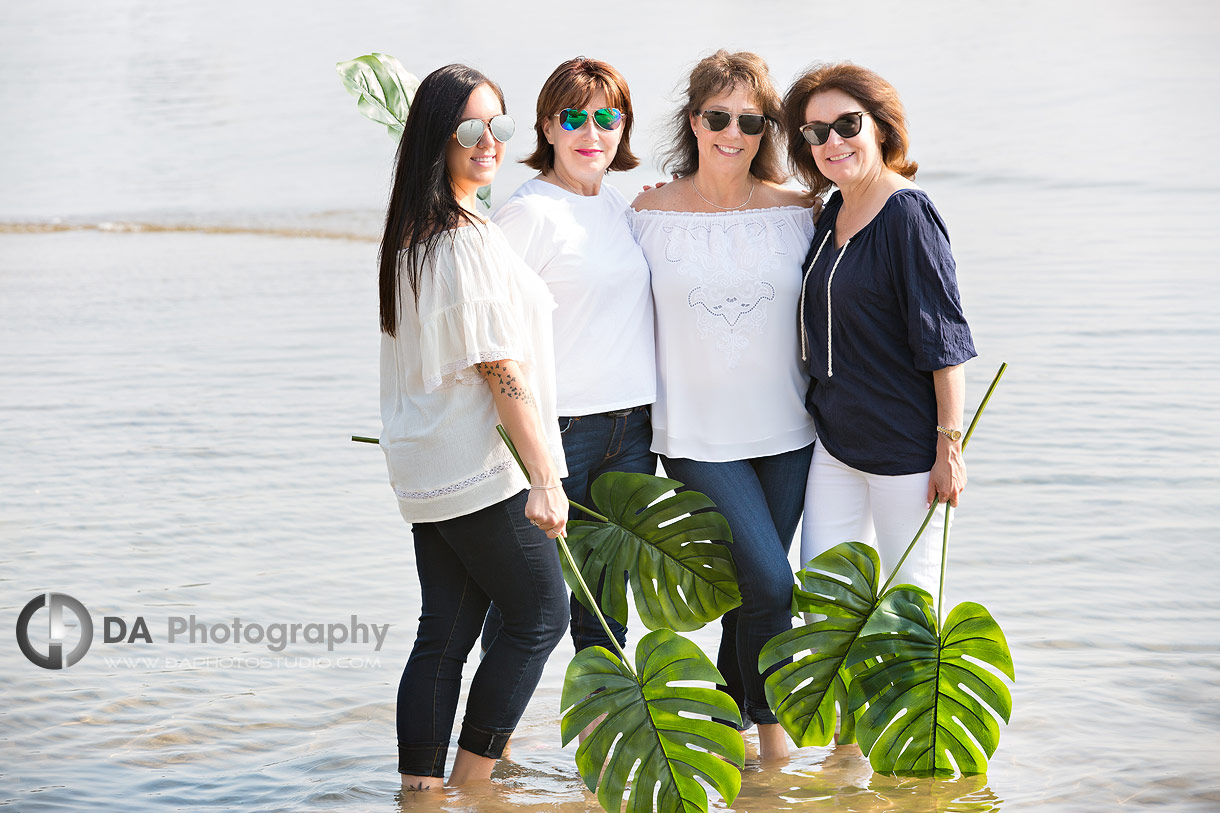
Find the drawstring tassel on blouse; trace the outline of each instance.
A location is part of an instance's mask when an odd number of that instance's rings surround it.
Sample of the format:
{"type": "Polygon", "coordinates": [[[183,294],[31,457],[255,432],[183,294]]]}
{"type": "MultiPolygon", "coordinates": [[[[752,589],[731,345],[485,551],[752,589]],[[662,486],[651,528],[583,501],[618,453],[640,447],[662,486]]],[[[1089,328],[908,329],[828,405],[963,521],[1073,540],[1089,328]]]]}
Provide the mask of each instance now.
{"type": "MultiPolygon", "coordinates": [[[[805,293],[809,275],[816,264],[833,230],[828,231],[803,276],[799,307],[801,342],[801,355],[802,361],[808,361],[808,341],[805,326],[804,313],[805,293]]],[[[840,251],[832,267],[827,283],[827,355],[828,359],[827,378],[833,377],[832,334],[831,284],[838,266],[851,241],[849,237],[840,251]]]]}

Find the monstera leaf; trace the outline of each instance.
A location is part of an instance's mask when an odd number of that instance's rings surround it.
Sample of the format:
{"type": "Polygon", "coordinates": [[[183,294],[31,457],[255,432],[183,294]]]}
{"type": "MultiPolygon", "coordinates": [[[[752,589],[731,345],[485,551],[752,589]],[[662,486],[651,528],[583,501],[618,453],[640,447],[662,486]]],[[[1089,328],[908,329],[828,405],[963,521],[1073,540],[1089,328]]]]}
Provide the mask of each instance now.
{"type": "Polygon", "coordinates": [[[834,678],[831,696],[842,712],[839,719],[839,730],[835,738],[836,744],[856,743],[855,725],[855,716],[849,711],[850,707],[849,698],[850,698],[851,670],[843,669],[834,678]]]}
{"type": "Polygon", "coordinates": [[[620,811],[626,786],[631,783],[627,811],[707,811],[709,798],[697,778],[702,778],[731,805],[740,789],[744,750],[742,737],[732,728],[706,718],[714,717],[741,723],[736,704],[729,696],[713,688],[669,685],[674,681],[724,682],[722,677],[705,654],[692,642],[664,628],[646,635],[637,645],[635,671],[603,647],[590,647],[578,653],[568,667],[561,701],[566,710],[560,727],[565,746],[600,715],[607,715],[577,749],[576,762],[582,778],[606,811],[620,811]]]}
{"type": "Polygon", "coordinates": [[[857,716],[857,737],[875,772],[912,776],[946,776],[983,773],[1000,740],[996,715],[1007,722],[1011,713],[1011,696],[1006,686],[985,664],[1014,679],[1013,664],[1002,630],[984,607],[968,601],[952,609],[939,632],[930,594],[917,588],[904,585],[888,592],[868,628],[852,651],[848,665],[861,664],[865,669],[854,678],[851,690],[853,711],[863,709],[857,716]]]}
{"type": "MultiPolygon", "coordinates": [[[[719,513],[704,510],[715,506],[703,493],[686,490],[658,500],[665,493],[681,487],[677,481],[645,474],[610,472],[599,477],[590,489],[595,506],[606,515],[607,522],[569,521],[568,542],[582,577],[591,588],[602,582],[598,602],[603,611],[625,625],[628,617],[623,573],[628,572],[638,614],[648,629],[694,630],[741,604],[735,569],[727,544],[732,538],[728,523],[719,513]]],[[[575,594],[585,600],[570,572],[565,573],[575,594]]]]}
{"type": "Polygon", "coordinates": [[[850,741],[852,730],[850,716],[846,714],[846,682],[841,673],[868,620],[878,605],[879,559],[874,548],[859,542],[846,542],[826,551],[808,562],[798,574],[798,586],[794,588],[794,611],[826,616],[775,636],[760,650],[759,667],[761,673],[803,651],[808,654],[782,666],[766,678],[765,686],[768,702],[782,725],[798,746],[826,745],[834,738],[836,693],[844,716],[840,741],[850,741]]]}
{"type": "Polygon", "coordinates": [[[347,91],[357,99],[358,110],[368,118],[386,126],[390,136],[397,142],[402,134],[411,101],[420,81],[405,69],[397,59],[386,54],[372,53],[348,61],[337,63],[336,68],[347,91]]]}

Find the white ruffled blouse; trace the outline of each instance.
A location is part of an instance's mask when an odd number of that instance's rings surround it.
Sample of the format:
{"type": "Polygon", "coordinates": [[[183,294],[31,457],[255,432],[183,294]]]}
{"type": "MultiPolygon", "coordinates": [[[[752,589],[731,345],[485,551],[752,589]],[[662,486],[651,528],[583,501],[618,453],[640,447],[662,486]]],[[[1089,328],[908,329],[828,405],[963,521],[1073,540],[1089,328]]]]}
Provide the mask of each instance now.
{"type": "Polygon", "coordinates": [[[466,515],[516,494],[529,485],[494,428],[499,422],[489,386],[472,365],[511,358],[519,363],[537,406],[543,432],[560,476],[567,475],[557,420],[552,321],[555,302],[539,275],[518,258],[497,226],[489,223],[456,228],[446,233],[421,271],[418,302],[414,302],[404,267],[400,266],[400,303],[397,336],[381,335],[381,408],[383,427],[380,440],[402,516],[409,522],[432,522],[466,515]]]}

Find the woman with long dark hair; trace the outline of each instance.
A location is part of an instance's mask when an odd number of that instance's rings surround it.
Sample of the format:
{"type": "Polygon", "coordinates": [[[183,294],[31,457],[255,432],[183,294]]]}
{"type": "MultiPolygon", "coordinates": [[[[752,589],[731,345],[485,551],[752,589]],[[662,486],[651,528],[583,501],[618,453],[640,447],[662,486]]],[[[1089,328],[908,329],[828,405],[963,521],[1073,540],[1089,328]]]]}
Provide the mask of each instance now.
{"type": "Polygon", "coordinates": [[[404,789],[440,788],[460,690],[462,666],[479,635],[490,601],[499,608],[504,623],[474,673],[449,785],[488,779],[539,680],[547,657],[561,638],[568,621],[567,596],[553,539],[565,531],[567,504],[561,481],[566,472],[556,413],[551,313],[555,303],[540,277],[517,257],[498,228],[476,213],[476,192],[493,179],[514,129],[499,88],[479,72],[459,64],[431,72],[418,87],[401,140],[380,256],[382,446],[402,516],[411,523],[423,605],[416,639],[399,686],[397,708],[399,768],[404,789]],[[512,437],[529,474],[528,483],[494,429],[500,422],[512,437]]]}

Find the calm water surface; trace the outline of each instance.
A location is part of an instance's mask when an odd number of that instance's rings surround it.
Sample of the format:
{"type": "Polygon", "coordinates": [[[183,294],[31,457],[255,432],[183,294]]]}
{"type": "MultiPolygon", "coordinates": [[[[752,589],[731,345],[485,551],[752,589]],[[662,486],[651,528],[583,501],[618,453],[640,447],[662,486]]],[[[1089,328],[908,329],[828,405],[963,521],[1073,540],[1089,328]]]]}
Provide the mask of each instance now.
{"type": "MultiPolygon", "coordinates": [[[[968,365],[968,404],[975,404],[1001,360],[1011,366],[970,448],[970,490],[954,524],[947,598],[983,602],[1005,629],[1017,668],[1013,715],[986,776],[940,782],[879,777],[850,749],[800,749],[782,771],[748,766],[735,811],[975,811],[1220,810],[1220,406],[1220,289],[1214,271],[1220,203],[1220,117],[1202,100],[1220,97],[1219,14],[1210,3],[1028,3],[1015,6],[875,4],[875,11],[780,2],[746,20],[727,2],[692,6],[621,3],[596,26],[569,5],[489,9],[493,21],[472,30],[438,7],[159,4],[128,2],[6,9],[0,19],[4,151],[0,151],[0,672],[0,805],[17,810],[143,809],[596,811],[558,737],[559,693],[571,645],[557,650],[491,790],[400,801],[394,769],[394,695],[419,608],[409,531],[398,516],[379,451],[347,437],[378,432],[375,241],[393,145],[342,93],[331,64],[376,49],[395,54],[418,73],[465,59],[502,81],[518,122],[527,122],[537,87],[558,61],[581,52],[612,60],[631,80],[639,115],[636,152],[649,156],[678,78],[711,46],[755,48],[769,59],[781,85],[813,58],[848,58],[877,69],[898,85],[910,110],[921,179],[949,224],[980,357],[968,365]],[[89,655],[66,671],[42,671],[21,657],[13,632],[20,607],[45,590],[84,601],[98,627],[89,655]],[[322,644],[168,643],[168,617],[214,624],[392,624],[383,643],[322,644]],[[102,617],[145,618],[153,643],[102,644],[102,617]]],[[[649,165],[613,182],[627,193],[658,174],[649,165]]],[[[494,194],[500,200],[528,173],[506,165],[494,194]]],[[[524,125],[509,154],[523,156],[533,144],[524,125]]],[[[692,636],[714,652],[714,629],[692,636]]]]}

